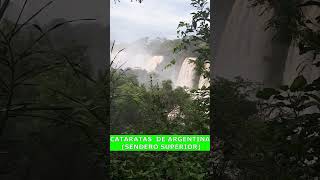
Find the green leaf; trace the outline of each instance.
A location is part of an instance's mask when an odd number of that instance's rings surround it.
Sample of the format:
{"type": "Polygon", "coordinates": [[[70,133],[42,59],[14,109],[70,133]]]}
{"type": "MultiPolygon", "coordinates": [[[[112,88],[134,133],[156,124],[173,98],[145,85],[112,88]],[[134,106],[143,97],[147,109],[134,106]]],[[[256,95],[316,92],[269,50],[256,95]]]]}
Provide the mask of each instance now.
{"type": "Polygon", "coordinates": [[[293,82],[290,87],[290,90],[294,92],[297,91],[302,90],[307,84],[307,82],[305,78],[303,78],[305,77],[301,75],[297,77],[293,82]]]}
{"type": "Polygon", "coordinates": [[[286,91],[290,88],[286,85],[282,85],[284,86],[280,86],[280,89],[284,91],[286,91]]]}
{"type": "Polygon", "coordinates": [[[271,96],[280,94],[281,93],[277,90],[272,88],[265,88],[262,90],[257,92],[256,96],[261,99],[268,100],[271,96]]]}
{"type": "Polygon", "coordinates": [[[320,97],[314,94],[307,93],[306,95],[313,98],[314,99],[318,102],[320,103],[320,97]]]}
{"type": "Polygon", "coordinates": [[[309,102],[307,103],[306,103],[297,107],[298,112],[299,111],[302,111],[313,106],[317,106],[320,104],[316,102],[309,102]]]}
{"type": "Polygon", "coordinates": [[[285,100],[287,98],[281,95],[276,95],[274,98],[278,100],[285,100]]]}

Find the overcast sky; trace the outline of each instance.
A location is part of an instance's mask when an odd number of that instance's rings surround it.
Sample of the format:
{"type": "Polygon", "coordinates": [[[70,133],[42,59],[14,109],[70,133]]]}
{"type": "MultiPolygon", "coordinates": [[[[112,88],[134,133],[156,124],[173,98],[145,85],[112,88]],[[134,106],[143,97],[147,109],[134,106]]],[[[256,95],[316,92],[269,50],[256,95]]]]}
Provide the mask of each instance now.
{"type": "Polygon", "coordinates": [[[135,40],[139,39],[143,37],[149,37],[153,38],[160,37],[164,37],[170,39],[176,38],[176,29],[180,21],[188,21],[192,18],[190,14],[194,9],[190,4],[190,0],[146,0],[141,3],[132,2],[129,0],[121,0],[121,2],[115,4],[114,1],[110,1],[111,10],[110,15],[111,27],[110,25],[111,33],[111,39],[120,42],[131,42],[135,40]]]}

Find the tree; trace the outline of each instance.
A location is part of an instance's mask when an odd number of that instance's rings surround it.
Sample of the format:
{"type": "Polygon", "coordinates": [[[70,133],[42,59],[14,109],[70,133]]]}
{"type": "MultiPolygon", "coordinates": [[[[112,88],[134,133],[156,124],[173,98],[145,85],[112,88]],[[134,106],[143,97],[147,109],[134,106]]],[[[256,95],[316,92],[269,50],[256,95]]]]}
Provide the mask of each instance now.
{"type": "MultiPolygon", "coordinates": [[[[14,23],[2,19],[0,26],[0,39],[1,43],[0,66],[1,73],[0,88],[1,99],[0,104],[1,115],[0,120],[0,136],[1,144],[5,146],[5,154],[9,162],[1,162],[1,168],[0,177],[6,179],[18,178],[33,179],[48,177],[55,179],[63,177],[74,177],[78,174],[93,174],[97,178],[97,163],[92,161],[97,160],[106,168],[106,154],[101,148],[105,143],[100,134],[105,135],[105,131],[101,132],[98,128],[100,124],[108,123],[106,111],[109,97],[105,91],[108,87],[108,76],[104,77],[102,82],[91,77],[84,46],[74,46],[67,49],[52,49],[51,45],[46,38],[48,34],[70,23],[93,19],[72,20],[59,22],[47,27],[42,27],[37,24],[32,24],[31,21],[53,3],[49,2],[24,22],[20,22],[20,16],[14,23]],[[87,159],[92,159],[90,170],[75,174],[71,172],[83,168],[88,169],[87,159]],[[68,160],[69,168],[59,166],[57,162],[65,161],[68,160]],[[56,168],[55,174],[48,174],[47,169],[53,169],[56,168]],[[80,147],[78,153],[69,151],[75,147],[80,147]],[[100,99],[94,105],[88,99],[100,99]],[[44,169],[43,159],[49,161],[44,169]],[[86,167],[79,163],[74,162],[85,161],[86,167]],[[15,152],[14,148],[20,148],[19,152],[15,152]],[[103,115],[104,120],[98,115],[103,115]],[[32,173],[35,169],[37,173],[32,173]],[[50,144],[47,142],[56,142],[50,144]],[[94,157],[85,157],[90,155],[94,157]]],[[[19,13],[23,13],[27,0],[19,13]]]]}
{"type": "MultiPolygon", "coordinates": [[[[267,123],[268,129],[271,135],[269,140],[271,143],[267,146],[271,155],[266,156],[278,166],[283,168],[275,170],[279,177],[288,178],[310,179],[319,177],[319,162],[318,158],[320,153],[318,144],[319,140],[318,132],[320,127],[318,123],[319,109],[319,77],[309,83],[301,73],[304,68],[303,62],[299,65],[302,69],[299,74],[291,84],[283,86],[279,88],[266,88],[258,92],[256,96],[263,100],[265,109],[265,113],[269,114],[267,123]]],[[[274,9],[282,12],[282,16],[279,16],[279,13],[275,13],[269,22],[269,27],[273,28],[279,32],[286,32],[290,39],[298,45],[300,55],[308,53],[313,57],[313,66],[319,67],[318,63],[319,45],[319,30],[311,26],[318,26],[320,22],[318,17],[306,17],[302,12],[302,8],[314,6],[319,9],[320,5],[318,1],[310,1],[290,0],[282,2],[270,1],[255,1],[257,5],[265,5],[269,9],[274,9]]]]}
{"type": "Polygon", "coordinates": [[[191,4],[197,11],[190,13],[192,14],[192,18],[191,22],[181,22],[179,23],[177,32],[179,37],[182,41],[178,46],[174,48],[174,53],[188,48],[193,47],[197,57],[197,61],[192,62],[196,64],[196,69],[199,75],[204,75],[205,77],[209,77],[209,72],[205,68],[205,62],[207,61],[211,62],[210,49],[210,9],[207,0],[191,0],[191,4]]]}

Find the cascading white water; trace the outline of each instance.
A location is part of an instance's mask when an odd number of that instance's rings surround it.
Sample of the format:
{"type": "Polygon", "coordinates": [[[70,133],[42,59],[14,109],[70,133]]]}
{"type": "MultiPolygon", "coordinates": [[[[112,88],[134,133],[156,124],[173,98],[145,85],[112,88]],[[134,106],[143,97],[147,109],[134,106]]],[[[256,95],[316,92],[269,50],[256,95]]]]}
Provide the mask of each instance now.
{"type": "MultiPolygon", "coordinates": [[[[206,88],[210,86],[210,80],[207,76],[206,78],[202,75],[201,74],[199,81],[198,89],[199,88],[206,87],[206,88]]],[[[205,64],[204,66],[206,71],[209,72],[210,70],[210,63],[205,63],[205,64]]]]}
{"type": "Polygon", "coordinates": [[[249,7],[250,3],[246,0],[239,0],[234,2],[233,6],[228,17],[224,30],[221,35],[219,46],[216,51],[217,53],[214,67],[214,75],[220,76],[231,79],[237,76],[240,76],[250,80],[263,82],[265,76],[268,57],[272,54],[272,46],[271,48],[273,33],[265,30],[267,20],[270,18],[270,14],[264,14],[263,16],[259,16],[263,9],[249,7]]]}
{"type": "Polygon", "coordinates": [[[118,52],[116,49],[115,51],[111,53],[110,58],[111,56],[111,61],[114,61],[112,65],[115,68],[119,68],[123,69],[130,68],[135,68],[146,69],[146,61],[152,57],[148,55],[143,53],[134,53],[125,50],[119,53],[118,52]]]}
{"type": "Polygon", "coordinates": [[[145,69],[149,72],[154,72],[159,64],[163,61],[164,57],[162,56],[153,56],[152,58],[147,60],[145,67],[145,69]]]}
{"type": "Polygon", "coordinates": [[[291,81],[296,68],[299,64],[297,59],[302,57],[297,55],[298,51],[295,44],[290,45],[290,42],[275,39],[275,32],[271,29],[266,29],[268,22],[273,15],[273,11],[266,11],[261,15],[262,12],[265,7],[250,7],[250,0],[244,0],[242,1],[235,1],[222,34],[221,40],[216,53],[217,54],[214,66],[214,72],[216,76],[221,76],[227,78],[232,78],[239,76],[252,81],[261,82],[266,86],[276,87],[285,82],[291,81]]]}
{"type": "Polygon", "coordinates": [[[119,68],[124,69],[128,68],[141,69],[147,70],[149,72],[155,72],[158,65],[163,61],[164,57],[162,56],[151,56],[147,54],[139,53],[136,54],[132,52],[130,52],[124,51],[118,54],[115,52],[111,53],[110,58],[111,56],[111,60],[115,60],[114,61],[112,66],[115,68],[119,68]]]}
{"type": "Polygon", "coordinates": [[[218,48],[216,61],[214,67],[214,71],[216,75],[228,78],[233,78],[236,76],[241,76],[256,81],[263,81],[264,72],[263,65],[264,57],[271,53],[271,49],[270,44],[271,44],[272,34],[264,30],[264,23],[267,18],[258,16],[259,12],[257,9],[250,8],[247,0],[235,1],[227,22],[226,26],[222,35],[219,47],[218,48]]]}
{"type": "MultiPolygon", "coordinates": [[[[291,84],[292,82],[299,73],[303,75],[310,82],[320,76],[320,73],[319,68],[314,66],[312,61],[313,55],[312,53],[308,53],[301,55],[299,55],[299,49],[296,43],[294,42],[293,42],[290,47],[288,53],[285,70],[283,74],[283,84],[291,84]]],[[[315,21],[315,19],[319,14],[319,8],[314,6],[312,7],[308,7],[304,9],[303,8],[304,14],[305,16],[309,18],[313,18],[312,21],[315,21]]],[[[315,30],[319,30],[319,27],[313,26],[309,24],[310,28],[315,30]]]]}
{"type": "MultiPolygon", "coordinates": [[[[272,86],[273,83],[278,84],[276,81],[280,79],[282,84],[290,84],[300,72],[309,82],[320,76],[319,68],[312,65],[312,54],[299,55],[299,49],[294,41],[290,44],[279,45],[278,42],[273,41],[274,33],[271,29],[266,30],[265,28],[268,21],[272,15],[271,11],[260,16],[261,10],[264,8],[250,7],[248,0],[234,2],[221,36],[221,40],[217,48],[217,54],[214,66],[214,74],[217,76],[221,76],[227,78],[233,78],[236,76],[240,76],[250,80],[261,82],[272,86]],[[281,65],[281,62],[284,62],[283,69],[277,67],[281,65]],[[279,76],[277,80],[271,76],[279,76]]],[[[318,16],[319,12],[319,7],[306,7],[303,11],[306,16],[310,18],[314,18],[318,16]]],[[[310,27],[314,29],[318,27],[310,27]]],[[[215,25],[219,26],[220,24],[215,25]]]]}
{"type": "Polygon", "coordinates": [[[193,57],[189,57],[185,59],[184,60],[180,69],[178,77],[176,83],[177,88],[178,86],[182,87],[193,88],[195,82],[194,82],[196,74],[195,69],[195,64],[189,61],[191,60],[195,60],[197,59],[193,57]]]}

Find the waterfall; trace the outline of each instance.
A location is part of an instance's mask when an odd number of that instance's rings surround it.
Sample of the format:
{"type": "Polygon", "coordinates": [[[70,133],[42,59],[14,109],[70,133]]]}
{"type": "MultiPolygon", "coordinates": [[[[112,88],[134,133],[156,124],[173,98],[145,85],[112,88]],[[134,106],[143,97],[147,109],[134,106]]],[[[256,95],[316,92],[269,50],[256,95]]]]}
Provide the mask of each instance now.
{"type": "Polygon", "coordinates": [[[120,67],[123,69],[130,68],[139,69],[143,69],[148,71],[149,72],[155,72],[159,64],[163,61],[164,57],[162,56],[151,56],[147,54],[128,52],[124,51],[119,54],[118,55],[116,50],[115,52],[111,53],[111,61],[117,54],[117,56],[113,65],[114,68],[120,67]]]}
{"type": "Polygon", "coordinates": [[[145,69],[149,72],[154,72],[159,64],[163,61],[164,57],[162,56],[153,56],[151,59],[147,60],[145,67],[145,69]]]}
{"type": "Polygon", "coordinates": [[[191,88],[194,88],[195,84],[196,76],[195,68],[195,64],[189,61],[191,60],[195,60],[197,59],[193,57],[189,57],[185,59],[184,60],[180,69],[176,83],[176,86],[191,88]]]}
{"type": "Polygon", "coordinates": [[[225,28],[221,38],[219,47],[217,47],[217,57],[214,66],[214,71],[218,76],[222,76],[228,78],[232,78],[239,76],[255,81],[263,81],[264,71],[263,66],[264,58],[271,53],[271,49],[270,45],[273,34],[265,31],[265,23],[268,17],[260,17],[258,9],[248,7],[250,3],[246,0],[241,1],[235,1],[225,26],[225,28]]]}
{"type": "MultiPolygon", "coordinates": [[[[210,86],[210,80],[207,76],[206,78],[202,75],[201,74],[199,81],[199,83],[198,88],[201,89],[202,87],[206,87],[206,88],[210,86]]],[[[210,63],[206,62],[208,63],[205,63],[204,68],[205,66],[205,71],[210,72],[210,63]]]]}
{"type": "MultiPolygon", "coordinates": [[[[230,79],[239,76],[252,81],[261,82],[268,86],[276,87],[282,84],[290,84],[298,74],[303,74],[309,82],[313,80],[320,75],[319,69],[313,66],[311,60],[312,54],[299,55],[299,49],[295,42],[280,42],[273,39],[275,33],[270,29],[265,29],[267,22],[272,16],[274,12],[265,12],[262,16],[261,13],[264,7],[251,7],[248,0],[239,1],[233,3],[230,13],[226,16],[223,11],[216,15],[217,17],[221,16],[228,17],[226,22],[219,20],[215,26],[221,29],[221,32],[217,32],[220,37],[220,41],[216,48],[216,58],[214,64],[214,75],[224,77],[230,79]]],[[[319,7],[307,7],[303,9],[304,16],[316,18],[319,13],[319,7]]],[[[317,27],[311,27],[313,30],[317,27]]]]}
{"type": "Polygon", "coordinates": [[[250,2],[247,0],[235,1],[234,3],[223,32],[219,46],[217,48],[217,52],[216,61],[214,65],[214,69],[215,75],[224,77],[230,79],[239,76],[252,81],[261,82],[266,86],[276,87],[282,84],[286,68],[286,61],[288,54],[290,42],[279,39],[274,39],[275,32],[271,29],[266,29],[267,23],[273,15],[273,11],[268,11],[261,14],[264,8],[260,6],[256,7],[250,7],[250,2]]]}
{"type": "MultiPolygon", "coordinates": [[[[283,76],[283,84],[291,84],[295,78],[299,73],[303,75],[310,82],[320,76],[320,73],[319,68],[314,66],[312,60],[313,55],[312,53],[308,53],[301,55],[299,55],[299,49],[296,43],[292,42],[289,48],[288,54],[287,56],[285,70],[283,76]]],[[[316,18],[319,14],[319,8],[317,7],[309,7],[302,10],[305,12],[303,12],[305,16],[309,18],[314,18],[311,20],[315,21],[315,16],[316,18]]],[[[311,24],[309,25],[311,29],[318,30],[318,27],[312,26],[311,24]]]]}

